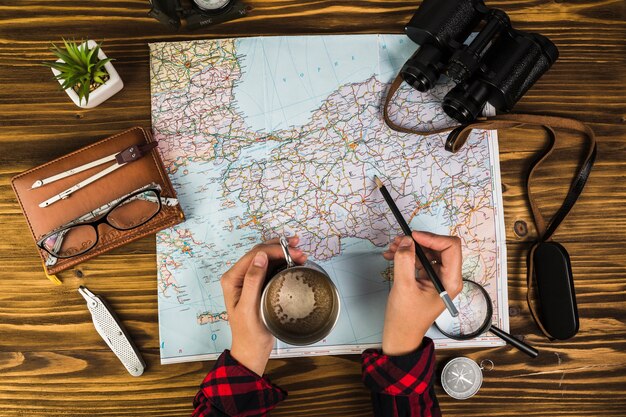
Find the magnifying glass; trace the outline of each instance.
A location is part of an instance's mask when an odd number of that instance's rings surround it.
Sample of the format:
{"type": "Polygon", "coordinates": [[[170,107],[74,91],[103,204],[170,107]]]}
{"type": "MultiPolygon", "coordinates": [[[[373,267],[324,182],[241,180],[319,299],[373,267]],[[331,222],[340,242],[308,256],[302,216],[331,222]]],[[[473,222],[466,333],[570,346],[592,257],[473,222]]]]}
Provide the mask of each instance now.
{"type": "Polygon", "coordinates": [[[480,285],[472,281],[467,280],[463,280],[463,287],[460,293],[453,301],[459,312],[458,317],[452,317],[446,309],[436,320],[435,325],[443,335],[455,340],[467,340],[472,339],[488,331],[499,337],[506,342],[533,358],[537,357],[539,352],[534,348],[493,325],[492,324],[493,309],[491,299],[485,289],[480,285]]]}

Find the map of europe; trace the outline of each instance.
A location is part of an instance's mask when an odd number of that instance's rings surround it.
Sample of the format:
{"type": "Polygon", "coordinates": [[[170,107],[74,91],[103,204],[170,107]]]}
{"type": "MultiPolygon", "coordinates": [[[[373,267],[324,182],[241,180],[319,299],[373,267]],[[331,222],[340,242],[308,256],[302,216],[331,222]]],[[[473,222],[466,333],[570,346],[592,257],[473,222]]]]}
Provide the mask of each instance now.
{"type": "MultiPolygon", "coordinates": [[[[330,274],[340,293],[342,307],[339,322],[330,335],[313,346],[297,347],[277,342],[273,356],[355,353],[380,344],[392,265],[380,255],[401,231],[372,180],[375,174],[385,182],[412,229],[459,236],[463,244],[463,277],[484,284],[494,303],[494,321],[507,331],[506,258],[496,132],[474,132],[465,147],[455,155],[444,150],[445,135],[420,136],[395,132],[383,123],[381,108],[388,86],[416,46],[403,35],[344,35],[334,36],[263,37],[150,44],[152,124],[162,158],[187,218],[185,222],[157,234],[158,292],[161,362],[166,363],[213,359],[232,344],[220,282],[220,276],[257,243],[282,235],[299,235],[301,248],[330,274]]],[[[451,85],[443,81],[426,95],[404,85],[394,98],[390,114],[396,123],[426,131],[455,124],[442,112],[440,102],[451,85]]],[[[486,335],[468,342],[450,341],[432,328],[429,333],[439,347],[501,345],[499,339],[486,335]]]]}

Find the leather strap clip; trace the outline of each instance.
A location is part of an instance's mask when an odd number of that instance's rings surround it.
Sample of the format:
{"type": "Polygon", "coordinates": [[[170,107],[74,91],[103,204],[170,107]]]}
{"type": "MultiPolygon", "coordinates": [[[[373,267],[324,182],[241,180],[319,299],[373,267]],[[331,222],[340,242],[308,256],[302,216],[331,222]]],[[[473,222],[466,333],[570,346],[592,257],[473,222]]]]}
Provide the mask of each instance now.
{"type": "Polygon", "coordinates": [[[452,153],[456,153],[465,143],[472,129],[466,129],[469,125],[461,125],[450,132],[446,140],[444,149],[452,153]]]}

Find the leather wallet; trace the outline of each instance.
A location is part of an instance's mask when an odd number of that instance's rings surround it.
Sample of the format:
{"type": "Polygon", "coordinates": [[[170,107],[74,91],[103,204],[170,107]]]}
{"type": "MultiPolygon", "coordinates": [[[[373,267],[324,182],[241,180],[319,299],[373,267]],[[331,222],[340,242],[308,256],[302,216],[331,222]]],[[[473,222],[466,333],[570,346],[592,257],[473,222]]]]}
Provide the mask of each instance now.
{"type": "MultiPolygon", "coordinates": [[[[153,142],[151,133],[141,127],[134,127],[47,163],[24,172],[12,178],[12,186],[25,216],[35,242],[52,231],[86,214],[142,187],[151,184],[159,184],[162,198],[176,198],[175,192],[163,166],[161,159],[156,148],[149,151],[143,157],[116,170],[47,207],[39,207],[40,203],[103,170],[108,165],[100,165],[36,188],[30,189],[35,182],[122,151],[134,145],[142,145],[153,142]]],[[[103,225],[98,226],[99,238],[95,247],[80,255],[69,258],[54,258],[41,248],[37,247],[44,262],[44,266],[48,275],[52,275],[112,249],[184,221],[184,215],[179,203],[172,206],[163,205],[157,215],[146,223],[134,229],[122,231],[103,225]]]]}

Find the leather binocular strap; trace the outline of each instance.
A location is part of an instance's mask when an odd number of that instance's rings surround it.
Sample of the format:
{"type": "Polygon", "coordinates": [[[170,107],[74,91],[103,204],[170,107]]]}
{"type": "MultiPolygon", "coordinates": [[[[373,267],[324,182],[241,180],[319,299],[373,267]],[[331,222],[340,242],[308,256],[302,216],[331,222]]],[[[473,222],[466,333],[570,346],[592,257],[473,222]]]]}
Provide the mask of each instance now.
{"type": "Polygon", "coordinates": [[[458,150],[466,140],[473,129],[481,129],[488,130],[526,126],[535,126],[543,128],[549,133],[550,139],[548,146],[544,149],[543,153],[530,169],[527,182],[527,191],[532,213],[537,230],[539,241],[548,241],[565,218],[577,200],[583,189],[594,163],[597,151],[597,147],[594,132],[589,126],[577,120],[563,117],[521,114],[505,114],[476,121],[470,124],[458,127],[451,132],[446,143],[446,147],[453,151],[458,150]],[[583,162],[574,179],[562,204],[548,224],[546,222],[537,205],[531,190],[537,167],[551,155],[558,137],[554,129],[560,129],[580,133],[586,136],[589,142],[589,147],[583,162]]]}
{"type": "Polygon", "coordinates": [[[403,133],[407,133],[425,136],[447,132],[453,129],[455,127],[448,127],[426,131],[420,131],[398,125],[391,120],[388,113],[389,106],[397,91],[404,81],[400,74],[398,74],[392,83],[386,97],[383,109],[383,117],[387,126],[396,131],[403,133]]]}
{"type": "Polygon", "coordinates": [[[532,165],[527,178],[527,192],[533,218],[537,230],[538,240],[529,251],[527,266],[527,302],[533,318],[542,332],[549,338],[553,339],[540,322],[538,315],[531,302],[530,289],[535,276],[534,272],[533,255],[538,243],[549,241],[572,208],[582,192],[594,164],[597,152],[597,146],[594,132],[588,125],[577,120],[569,118],[550,116],[523,114],[506,114],[485,118],[480,118],[470,124],[427,131],[420,131],[399,126],[390,120],[388,113],[388,107],[396,92],[403,82],[402,76],[398,75],[391,85],[384,104],[383,115],[385,121],[390,128],[399,132],[415,134],[425,136],[450,131],[445,147],[448,151],[456,152],[463,146],[473,129],[490,130],[519,127],[524,126],[545,128],[549,135],[549,142],[539,157],[532,165]],[[561,206],[548,222],[541,213],[531,191],[537,169],[552,153],[559,136],[554,132],[558,129],[575,132],[585,135],[589,143],[588,150],[561,206]]]}

